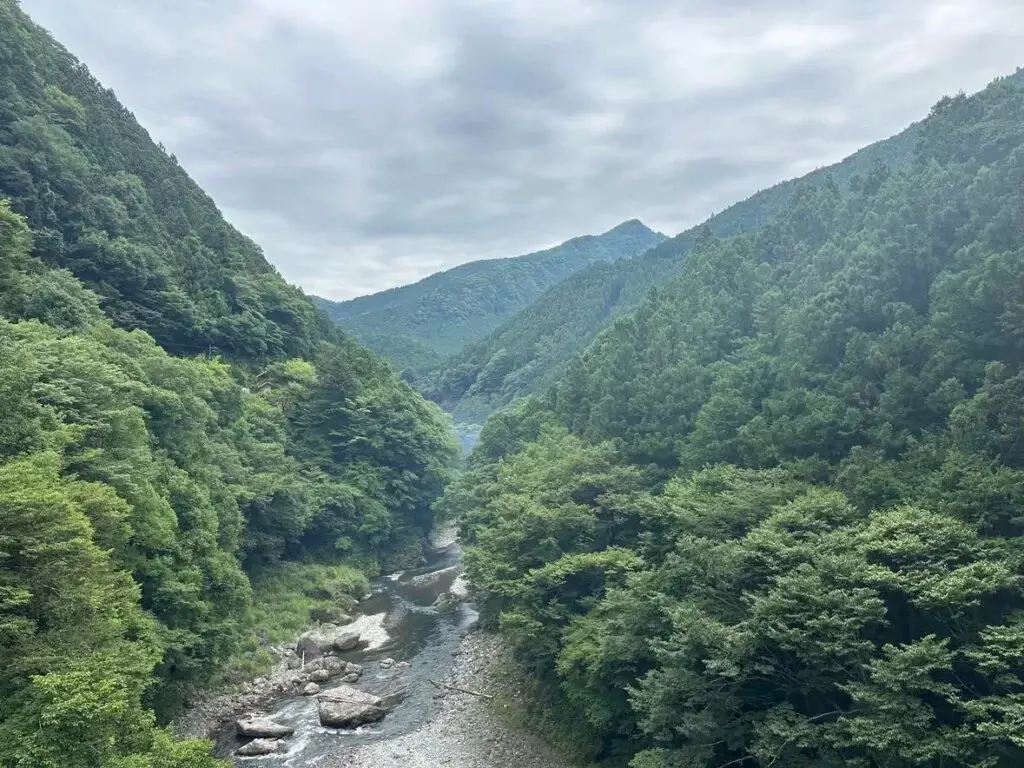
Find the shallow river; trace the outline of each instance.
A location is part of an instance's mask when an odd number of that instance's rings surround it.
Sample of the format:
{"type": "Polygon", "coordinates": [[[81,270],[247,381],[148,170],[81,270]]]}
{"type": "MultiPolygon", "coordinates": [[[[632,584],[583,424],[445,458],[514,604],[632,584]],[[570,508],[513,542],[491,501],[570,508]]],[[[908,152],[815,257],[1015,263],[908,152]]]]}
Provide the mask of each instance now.
{"type": "MultiPolygon", "coordinates": [[[[341,754],[353,746],[371,741],[394,738],[414,730],[428,719],[434,708],[436,690],[429,681],[442,679],[451,666],[462,635],[477,615],[469,604],[461,603],[455,612],[439,613],[430,606],[442,592],[461,589],[459,544],[452,542],[426,552],[427,564],[420,568],[382,577],[373,583],[370,597],[360,604],[356,627],[369,647],[339,655],[343,659],[364,665],[364,674],[356,687],[382,696],[401,687],[408,690],[408,697],[381,722],[352,731],[323,728],[319,723],[315,697],[298,696],[281,700],[267,712],[273,720],[294,727],[296,733],[284,742],[288,752],[259,758],[235,758],[236,765],[303,766],[330,765],[329,757],[341,754]],[[379,662],[387,658],[410,663],[406,670],[382,669],[379,662]]],[[[225,757],[243,743],[235,738],[233,729],[226,727],[217,740],[217,752],[225,757]]],[[[333,681],[322,686],[325,693],[339,683],[333,681]]]]}

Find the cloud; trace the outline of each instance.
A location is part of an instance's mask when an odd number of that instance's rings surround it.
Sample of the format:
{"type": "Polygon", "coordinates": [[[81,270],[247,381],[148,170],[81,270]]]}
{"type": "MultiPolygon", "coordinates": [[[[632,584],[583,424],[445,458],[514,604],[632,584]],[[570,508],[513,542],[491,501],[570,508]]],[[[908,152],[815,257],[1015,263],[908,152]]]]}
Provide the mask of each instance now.
{"type": "Polygon", "coordinates": [[[90,66],[217,201],[231,221],[259,242],[283,275],[314,293],[342,299],[402,284],[465,261],[525,253],[635,217],[672,234],[766,186],[836,160],[919,119],[942,95],[977,89],[1024,63],[1024,6],[1017,0],[903,0],[561,0],[379,0],[304,0],[119,0],[115,13],[109,0],[23,0],[23,7],[90,66]]]}

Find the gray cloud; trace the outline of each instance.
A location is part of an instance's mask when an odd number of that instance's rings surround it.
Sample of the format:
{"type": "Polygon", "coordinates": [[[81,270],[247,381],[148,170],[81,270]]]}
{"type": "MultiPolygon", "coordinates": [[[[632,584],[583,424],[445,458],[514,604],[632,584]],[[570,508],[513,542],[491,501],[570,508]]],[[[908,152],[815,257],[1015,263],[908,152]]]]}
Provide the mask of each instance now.
{"type": "Polygon", "coordinates": [[[763,187],[841,158],[863,145],[895,133],[946,94],[977,89],[1024,62],[1024,5],[1017,0],[574,0],[391,0],[304,0],[23,0],[23,8],[86,62],[212,195],[235,225],[257,240],[285,276],[316,293],[342,299],[412,281],[464,261],[525,253],[635,217],[673,234],[763,187]]]}

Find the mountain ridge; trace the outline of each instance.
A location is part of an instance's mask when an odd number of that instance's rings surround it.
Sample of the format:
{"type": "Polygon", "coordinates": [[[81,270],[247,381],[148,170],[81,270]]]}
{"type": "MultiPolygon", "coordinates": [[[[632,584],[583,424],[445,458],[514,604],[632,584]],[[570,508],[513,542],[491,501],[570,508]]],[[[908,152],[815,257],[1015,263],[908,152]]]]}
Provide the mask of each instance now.
{"type": "Polygon", "coordinates": [[[678,276],[650,293],[639,308],[606,327],[550,388],[490,417],[464,472],[437,504],[459,521],[467,575],[480,597],[481,624],[503,634],[519,674],[531,679],[526,719],[582,764],[652,768],[722,768],[729,765],[999,767],[1024,765],[1024,750],[1012,723],[1024,689],[1022,548],[1024,480],[1024,101],[1020,74],[973,95],[942,98],[918,128],[911,164],[851,183],[810,185],[793,196],[769,225],[754,233],[700,238],[678,276]]]}
{"type": "Polygon", "coordinates": [[[658,244],[632,260],[590,265],[549,288],[532,305],[512,316],[485,337],[445,360],[439,369],[414,381],[415,386],[455,415],[457,420],[481,422],[491,413],[518,398],[541,390],[556,379],[570,359],[581,352],[613,318],[637,308],[651,290],[677,275],[693,247],[702,237],[723,237],[755,231],[764,226],[801,191],[831,182],[843,186],[861,182],[883,167],[900,168],[910,162],[920,125],[917,121],[898,133],[866,146],[838,162],[768,187],[722,210],[704,222],[658,244]]]}
{"type": "Polygon", "coordinates": [[[402,381],[387,363],[333,325],[300,290],[285,281],[254,242],[227,223],[211,199],[86,67],[26,15],[15,0],[0,0],[0,572],[0,765],[55,768],[225,768],[206,741],[175,741],[164,728],[200,690],[272,666],[268,643],[291,640],[317,620],[316,612],[355,604],[368,590],[368,575],[420,559],[423,539],[434,525],[433,505],[454,467],[459,449],[446,416],[402,381]]]}
{"type": "Polygon", "coordinates": [[[314,302],[338,324],[374,349],[391,358],[399,368],[415,367],[415,361],[374,339],[382,335],[409,337],[441,357],[459,352],[464,345],[481,337],[508,316],[525,307],[548,287],[590,264],[635,257],[666,239],[665,235],[647,227],[634,217],[600,234],[578,236],[550,248],[519,256],[477,260],[435,273],[413,283],[342,302],[314,297],[314,302]]]}

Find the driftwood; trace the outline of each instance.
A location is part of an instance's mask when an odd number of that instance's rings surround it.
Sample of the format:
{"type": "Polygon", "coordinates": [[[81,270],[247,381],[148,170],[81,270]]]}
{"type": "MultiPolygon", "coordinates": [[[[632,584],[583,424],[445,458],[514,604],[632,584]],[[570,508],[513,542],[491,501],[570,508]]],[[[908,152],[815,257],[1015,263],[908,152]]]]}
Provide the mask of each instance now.
{"type": "Polygon", "coordinates": [[[433,680],[428,680],[432,685],[439,689],[445,689],[478,697],[493,701],[494,696],[487,694],[437,682],[433,680]]]}

